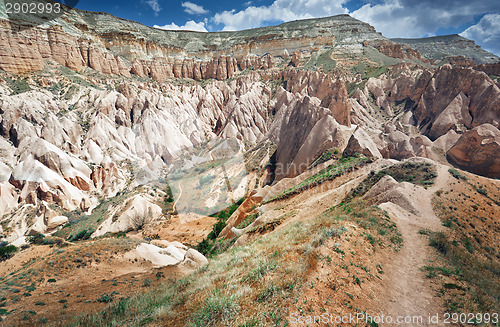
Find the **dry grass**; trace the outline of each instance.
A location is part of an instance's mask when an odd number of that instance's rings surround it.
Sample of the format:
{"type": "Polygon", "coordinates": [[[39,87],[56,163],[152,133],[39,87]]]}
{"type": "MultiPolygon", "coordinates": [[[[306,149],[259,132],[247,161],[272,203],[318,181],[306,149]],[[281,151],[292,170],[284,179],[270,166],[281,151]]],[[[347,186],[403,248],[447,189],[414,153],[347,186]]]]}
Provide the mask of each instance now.
{"type": "MultiPolygon", "coordinates": [[[[337,253],[332,245],[342,242],[344,238],[355,243],[352,248],[369,249],[370,254],[377,249],[389,248],[396,245],[390,240],[397,232],[381,210],[374,206],[367,207],[360,201],[332,208],[314,218],[307,221],[286,224],[253,240],[243,246],[234,246],[212,258],[209,265],[198,270],[182,280],[166,282],[159,286],[112,305],[106,311],[81,317],[71,326],[137,326],[141,325],[196,326],[280,326],[286,325],[286,317],[296,308],[296,304],[302,293],[311,287],[307,281],[316,273],[320,264],[326,262],[324,253],[328,250],[334,258],[336,269],[346,271],[345,267],[352,265],[345,273],[349,275],[349,284],[358,286],[365,281],[372,280],[370,270],[377,271],[375,263],[365,262],[354,253],[336,258],[337,253]],[[376,235],[376,242],[372,242],[366,237],[370,234],[376,235]],[[386,229],[384,233],[378,234],[380,229],[386,229]]],[[[334,291],[349,299],[350,294],[340,287],[334,291]]]]}
{"type": "Polygon", "coordinates": [[[439,278],[443,286],[439,295],[444,298],[449,312],[491,312],[499,310],[500,284],[500,258],[498,246],[499,228],[498,216],[499,208],[498,201],[500,190],[497,185],[487,179],[450,169],[450,173],[454,178],[450,179],[451,184],[436,193],[433,199],[434,210],[447,228],[443,233],[429,233],[430,243],[440,255],[442,260],[441,265],[446,269],[454,273],[448,276],[429,273],[431,278],[439,278]]]}

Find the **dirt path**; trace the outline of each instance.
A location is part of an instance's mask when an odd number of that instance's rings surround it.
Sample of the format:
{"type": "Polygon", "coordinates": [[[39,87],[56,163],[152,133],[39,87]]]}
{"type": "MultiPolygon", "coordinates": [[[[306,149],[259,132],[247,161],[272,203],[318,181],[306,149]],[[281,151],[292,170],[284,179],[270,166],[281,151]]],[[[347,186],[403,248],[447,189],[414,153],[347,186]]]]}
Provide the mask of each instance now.
{"type": "Polygon", "coordinates": [[[182,195],[182,190],[183,192],[182,187],[180,181],[178,183],[179,190],[179,194],[177,200],[174,202],[173,207],[174,211],[176,211],[176,207],[178,202],[180,199],[182,195]]]}
{"type": "MultiPolygon", "coordinates": [[[[441,220],[433,213],[431,200],[435,191],[443,187],[446,183],[448,173],[446,166],[438,166],[438,176],[433,187],[426,189],[422,187],[408,184],[402,185],[401,189],[417,210],[416,214],[411,213],[392,203],[387,202],[380,205],[381,208],[387,211],[392,220],[396,223],[404,241],[404,245],[399,252],[389,258],[385,264],[384,270],[386,275],[380,294],[376,300],[374,315],[379,314],[389,315],[395,320],[398,316],[405,317],[411,316],[412,321],[411,326],[437,326],[428,322],[429,314],[434,315],[438,312],[441,317],[444,310],[441,302],[436,295],[436,286],[430,280],[425,278],[425,273],[421,270],[425,265],[429,265],[435,256],[433,249],[429,246],[427,237],[418,233],[422,229],[437,231],[442,230],[441,220]],[[412,320],[422,316],[422,321],[412,320]]],[[[380,325],[388,326],[397,325],[385,323],[380,325]]]]}

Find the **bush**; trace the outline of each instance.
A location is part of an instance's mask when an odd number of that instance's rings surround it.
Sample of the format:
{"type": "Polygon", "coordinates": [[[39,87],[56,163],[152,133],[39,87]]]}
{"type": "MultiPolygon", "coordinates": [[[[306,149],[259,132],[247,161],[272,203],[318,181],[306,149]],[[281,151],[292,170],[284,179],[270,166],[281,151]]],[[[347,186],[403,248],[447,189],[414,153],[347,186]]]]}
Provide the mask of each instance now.
{"type": "Polygon", "coordinates": [[[8,259],[13,256],[13,255],[18,249],[16,246],[12,245],[6,245],[8,246],[0,247],[0,262],[8,259]]]}
{"type": "Polygon", "coordinates": [[[482,195],[487,196],[487,191],[481,187],[477,187],[476,189],[478,193],[482,195]]]}
{"type": "Polygon", "coordinates": [[[105,293],[104,293],[95,301],[102,303],[109,303],[114,301],[114,293],[109,293],[111,294],[105,293]]]}
{"type": "Polygon", "coordinates": [[[90,237],[94,232],[94,230],[92,229],[86,230],[88,229],[83,229],[75,235],[70,235],[68,239],[73,242],[73,241],[86,240],[90,238],[90,237]]]}
{"type": "Polygon", "coordinates": [[[206,238],[201,241],[195,248],[199,252],[206,256],[210,256],[216,252],[216,241],[217,237],[226,225],[227,220],[236,210],[244,201],[244,197],[238,200],[238,201],[227,208],[210,216],[217,217],[218,219],[217,223],[212,227],[212,231],[208,234],[206,238]]]}
{"type": "Polygon", "coordinates": [[[165,201],[169,203],[174,202],[174,198],[170,185],[167,184],[166,190],[165,201]]]}
{"type": "Polygon", "coordinates": [[[456,170],[457,169],[450,168],[448,171],[452,176],[458,179],[467,180],[467,178],[456,170]]]}
{"type": "Polygon", "coordinates": [[[445,234],[440,232],[435,234],[430,237],[430,245],[440,252],[440,253],[445,254],[449,251],[448,250],[449,243],[445,234]]]}
{"type": "Polygon", "coordinates": [[[43,245],[45,241],[45,237],[44,235],[40,233],[36,233],[35,235],[28,237],[28,243],[35,245],[43,245]]]}

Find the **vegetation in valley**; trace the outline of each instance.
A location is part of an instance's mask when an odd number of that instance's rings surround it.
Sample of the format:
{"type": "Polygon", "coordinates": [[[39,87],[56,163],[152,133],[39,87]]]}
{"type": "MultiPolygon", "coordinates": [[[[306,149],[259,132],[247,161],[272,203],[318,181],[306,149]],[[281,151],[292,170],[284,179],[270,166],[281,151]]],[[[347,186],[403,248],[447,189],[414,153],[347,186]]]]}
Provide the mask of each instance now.
{"type": "Polygon", "coordinates": [[[305,190],[318,186],[327,181],[332,180],[340,176],[349,171],[354,170],[363,165],[372,162],[373,159],[362,156],[357,157],[344,157],[338,160],[338,161],[323,169],[314,175],[306,179],[297,185],[272,198],[268,202],[285,199],[295,194],[297,194],[305,190]]]}
{"type": "Polygon", "coordinates": [[[226,225],[227,220],[236,210],[243,202],[245,198],[242,198],[227,208],[210,216],[217,217],[217,222],[213,225],[212,230],[195,248],[200,252],[206,256],[210,257],[219,252],[227,248],[228,242],[232,243],[231,241],[221,240],[217,240],[217,238],[220,233],[226,225]]]}
{"type": "Polygon", "coordinates": [[[379,171],[377,173],[371,172],[370,175],[347,195],[347,199],[363,196],[368,190],[385,176],[388,175],[394,178],[398,182],[407,182],[423,186],[434,185],[434,179],[438,176],[432,164],[424,162],[417,162],[407,161],[403,163],[390,166],[379,171]]]}

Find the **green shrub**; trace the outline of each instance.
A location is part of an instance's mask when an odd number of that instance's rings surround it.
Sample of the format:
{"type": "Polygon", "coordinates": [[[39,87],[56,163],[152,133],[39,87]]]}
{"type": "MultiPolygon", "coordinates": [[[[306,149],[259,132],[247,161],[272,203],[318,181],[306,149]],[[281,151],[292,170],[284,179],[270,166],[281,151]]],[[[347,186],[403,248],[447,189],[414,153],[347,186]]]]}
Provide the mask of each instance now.
{"type": "Polygon", "coordinates": [[[212,231],[208,234],[206,238],[201,241],[195,248],[198,251],[206,256],[214,255],[216,250],[215,248],[216,242],[217,237],[226,225],[227,220],[245,200],[242,198],[227,208],[210,216],[217,217],[218,219],[217,223],[212,227],[212,231]]]}
{"type": "Polygon", "coordinates": [[[467,178],[456,170],[457,169],[450,168],[448,171],[452,176],[458,179],[465,180],[467,180],[467,178]]]}
{"type": "Polygon", "coordinates": [[[13,256],[13,255],[18,249],[16,246],[12,245],[8,245],[6,246],[0,247],[0,262],[8,259],[13,256]]]}
{"type": "Polygon", "coordinates": [[[102,303],[109,303],[114,301],[114,293],[104,293],[95,301],[102,303]]]}
{"type": "Polygon", "coordinates": [[[478,193],[482,195],[487,196],[487,191],[481,187],[477,187],[476,189],[478,193]]]}
{"type": "Polygon", "coordinates": [[[45,241],[45,237],[44,235],[40,233],[36,233],[35,235],[31,236],[29,236],[27,240],[28,242],[28,243],[36,245],[43,245],[45,241]]]}
{"type": "Polygon", "coordinates": [[[440,252],[440,253],[445,254],[448,252],[448,248],[449,244],[448,240],[445,234],[441,232],[431,235],[430,240],[430,245],[440,252]]]}
{"type": "Polygon", "coordinates": [[[69,237],[69,241],[74,242],[74,241],[85,240],[89,239],[92,234],[93,234],[94,230],[92,229],[86,230],[88,229],[84,229],[74,235],[70,235],[69,237]]]}

